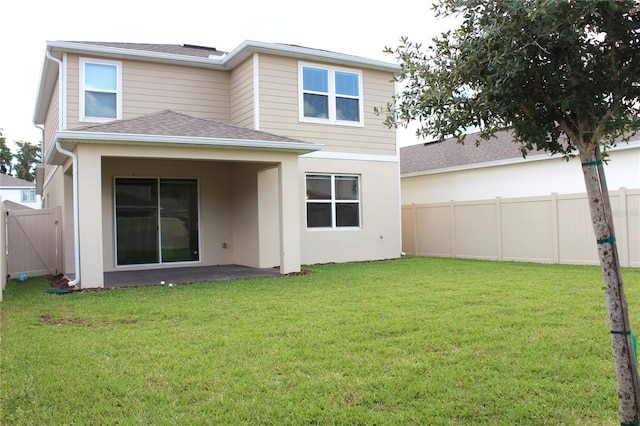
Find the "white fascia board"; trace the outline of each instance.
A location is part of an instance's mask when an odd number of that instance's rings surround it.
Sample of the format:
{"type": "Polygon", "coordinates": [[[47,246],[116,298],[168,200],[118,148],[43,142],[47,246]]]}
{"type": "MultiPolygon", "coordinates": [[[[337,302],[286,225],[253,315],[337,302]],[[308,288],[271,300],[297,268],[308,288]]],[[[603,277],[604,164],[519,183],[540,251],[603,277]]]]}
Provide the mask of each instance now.
{"type": "Polygon", "coordinates": [[[267,141],[213,138],[152,135],[112,133],[81,132],[71,131],[56,132],[53,146],[56,140],[62,142],[104,143],[117,142],[132,142],[144,144],[194,145],[225,148],[235,148],[290,151],[294,152],[305,153],[320,150],[324,145],[299,142],[267,141]]]}
{"type": "Polygon", "coordinates": [[[206,57],[199,57],[158,52],[96,45],[72,42],[48,41],[46,46],[53,51],[58,50],[62,52],[69,52],[81,54],[97,54],[104,57],[145,59],[153,61],[173,63],[188,63],[192,65],[199,65],[207,67],[214,67],[223,68],[224,56],[214,58],[206,57]]]}
{"type": "MultiPolygon", "coordinates": [[[[550,160],[561,160],[562,156],[554,156],[544,153],[528,156],[526,158],[518,157],[473,164],[469,164],[415,172],[401,174],[401,178],[405,178],[454,172],[460,171],[502,166],[516,164],[550,160]]],[[[620,151],[637,148],[640,148],[640,140],[633,140],[626,143],[620,143],[606,151],[610,152],[620,151]]]]}
{"type": "Polygon", "coordinates": [[[72,42],[50,41],[46,43],[49,49],[86,54],[96,54],[113,57],[145,59],[164,62],[185,63],[207,67],[226,69],[231,69],[254,53],[269,53],[284,56],[294,57],[307,60],[321,60],[334,63],[357,65],[361,67],[392,72],[396,72],[401,69],[399,64],[373,60],[361,57],[303,47],[280,44],[267,43],[254,41],[245,41],[229,53],[218,57],[198,57],[165,53],[86,44],[72,42]]]}
{"type": "Polygon", "coordinates": [[[43,125],[46,114],[46,107],[41,107],[40,99],[51,99],[52,94],[56,79],[58,75],[58,64],[52,63],[53,62],[46,57],[46,49],[43,58],[44,58],[41,67],[40,79],[38,84],[38,88],[36,94],[36,104],[35,102],[32,118],[32,122],[36,125],[43,125]]]}
{"type": "Polygon", "coordinates": [[[234,62],[244,60],[243,52],[275,54],[279,56],[293,57],[305,60],[318,61],[323,61],[338,64],[363,67],[364,68],[392,72],[400,71],[401,68],[399,64],[369,59],[362,57],[304,47],[282,44],[266,43],[257,41],[247,40],[224,57],[225,64],[230,64],[232,68],[234,62]]]}
{"type": "Polygon", "coordinates": [[[316,151],[301,156],[301,158],[320,159],[340,160],[359,161],[373,161],[382,162],[399,163],[399,157],[394,155],[385,155],[367,154],[349,153],[326,151],[316,151]]]}

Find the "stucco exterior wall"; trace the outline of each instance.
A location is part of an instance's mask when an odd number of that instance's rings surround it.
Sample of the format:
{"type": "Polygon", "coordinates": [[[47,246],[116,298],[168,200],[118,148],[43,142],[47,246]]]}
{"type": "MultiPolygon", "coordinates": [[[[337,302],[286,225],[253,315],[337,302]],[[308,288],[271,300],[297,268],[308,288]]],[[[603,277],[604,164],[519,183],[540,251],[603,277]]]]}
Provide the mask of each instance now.
{"type": "Polygon", "coordinates": [[[198,179],[200,233],[200,263],[205,265],[228,264],[233,261],[233,239],[231,215],[232,181],[230,173],[232,169],[231,163],[220,162],[212,163],[205,162],[161,159],[155,160],[145,159],[104,158],[102,162],[102,179],[103,191],[102,198],[103,236],[105,249],[104,256],[105,271],[116,270],[114,214],[114,179],[118,177],[150,177],[159,178],[170,177],[193,178],[198,179]],[[228,243],[228,248],[223,250],[223,243],[228,243]]]}
{"type": "MultiPolygon", "coordinates": [[[[474,169],[446,171],[430,174],[402,177],[402,204],[445,202],[452,200],[460,201],[489,199],[497,197],[509,198],[548,195],[552,193],[567,194],[585,192],[583,176],[579,159],[573,159],[567,162],[557,158],[543,156],[531,156],[528,161],[521,161],[511,164],[500,164],[474,169]],[[545,159],[537,161],[535,157],[545,159]]],[[[640,187],[640,143],[636,141],[632,145],[610,150],[609,165],[604,165],[608,186],[611,191],[623,187],[631,189],[640,187]]]]}
{"type": "Polygon", "coordinates": [[[400,218],[398,176],[398,163],[385,161],[372,161],[340,160],[301,158],[299,179],[302,184],[300,190],[300,209],[301,255],[303,264],[376,260],[398,258],[401,253],[400,218]],[[305,184],[305,173],[315,173],[356,174],[360,175],[361,191],[361,227],[357,229],[306,229],[305,184]]]}
{"type": "Polygon", "coordinates": [[[59,206],[62,208],[61,224],[62,246],[62,262],[64,273],[71,273],[75,272],[74,263],[74,239],[72,181],[72,173],[71,160],[68,160],[63,166],[54,166],[48,165],[45,175],[43,190],[43,208],[51,208],[59,206]]]}

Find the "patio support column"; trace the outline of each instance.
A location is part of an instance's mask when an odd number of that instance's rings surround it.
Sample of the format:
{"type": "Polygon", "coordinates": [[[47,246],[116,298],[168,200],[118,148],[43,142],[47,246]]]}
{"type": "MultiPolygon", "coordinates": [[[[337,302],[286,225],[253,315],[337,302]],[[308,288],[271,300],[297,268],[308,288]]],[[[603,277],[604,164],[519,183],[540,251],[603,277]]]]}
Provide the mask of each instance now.
{"type": "Polygon", "coordinates": [[[283,274],[291,273],[300,271],[300,198],[298,180],[298,158],[296,154],[295,156],[289,156],[280,163],[278,171],[279,177],[280,215],[279,213],[280,229],[280,273],[283,274]]]}
{"type": "Polygon", "coordinates": [[[96,146],[78,144],[77,148],[78,162],[78,187],[79,221],[80,263],[80,288],[104,288],[103,265],[103,238],[102,215],[102,190],[101,167],[101,156],[96,146]]]}

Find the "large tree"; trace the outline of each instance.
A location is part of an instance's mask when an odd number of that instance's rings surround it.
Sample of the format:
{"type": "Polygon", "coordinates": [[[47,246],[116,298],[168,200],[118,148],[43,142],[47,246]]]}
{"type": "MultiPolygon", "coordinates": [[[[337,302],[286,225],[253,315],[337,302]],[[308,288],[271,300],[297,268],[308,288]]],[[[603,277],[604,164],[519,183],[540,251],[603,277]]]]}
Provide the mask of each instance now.
{"type": "Polygon", "coordinates": [[[12,174],[12,165],[13,155],[10,149],[6,143],[6,138],[3,136],[2,129],[0,129],[0,173],[10,175],[12,174]]]}
{"type": "Polygon", "coordinates": [[[14,156],[16,163],[14,169],[16,173],[16,177],[22,179],[32,182],[35,180],[35,171],[37,163],[40,161],[40,146],[28,142],[19,141],[15,142],[18,149],[17,153],[14,156]]]}
{"type": "Polygon", "coordinates": [[[456,17],[461,26],[436,38],[427,47],[404,38],[396,49],[387,48],[387,52],[395,55],[402,65],[397,79],[403,82],[401,91],[389,106],[387,125],[396,126],[418,121],[418,135],[440,137],[455,136],[463,143],[467,128],[480,129],[481,138],[488,139],[504,128],[511,130],[524,155],[533,150],[542,150],[580,159],[584,176],[605,287],[613,353],[617,376],[621,424],[638,425],[640,398],[637,369],[606,184],[602,160],[606,149],[629,138],[639,128],[640,60],[640,13],[638,2],[633,0],[606,1],[594,0],[440,0],[433,8],[438,17],[456,17]]]}

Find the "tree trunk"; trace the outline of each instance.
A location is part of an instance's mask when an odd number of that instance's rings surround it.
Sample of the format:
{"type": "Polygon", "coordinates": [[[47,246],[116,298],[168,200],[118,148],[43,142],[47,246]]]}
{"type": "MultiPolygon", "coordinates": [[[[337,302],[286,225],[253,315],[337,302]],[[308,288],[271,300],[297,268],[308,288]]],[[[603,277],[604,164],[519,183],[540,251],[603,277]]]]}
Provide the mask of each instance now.
{"type": "Polygon", "coordinates": [[[620,421],[622,426],[638,426],[640,403],[640,387],[638,379],[638,370],[636,362],[623,282],[615,239],[614,227],[609,204],[608,191],[602,168],[602,160],[599,144],[585,144],[580,149],[580,156],[590,209],[592,223],[598,246],[598,252],[604,283],[604,287],[611,334],[611,342],[617,377],[620,421]]]}

